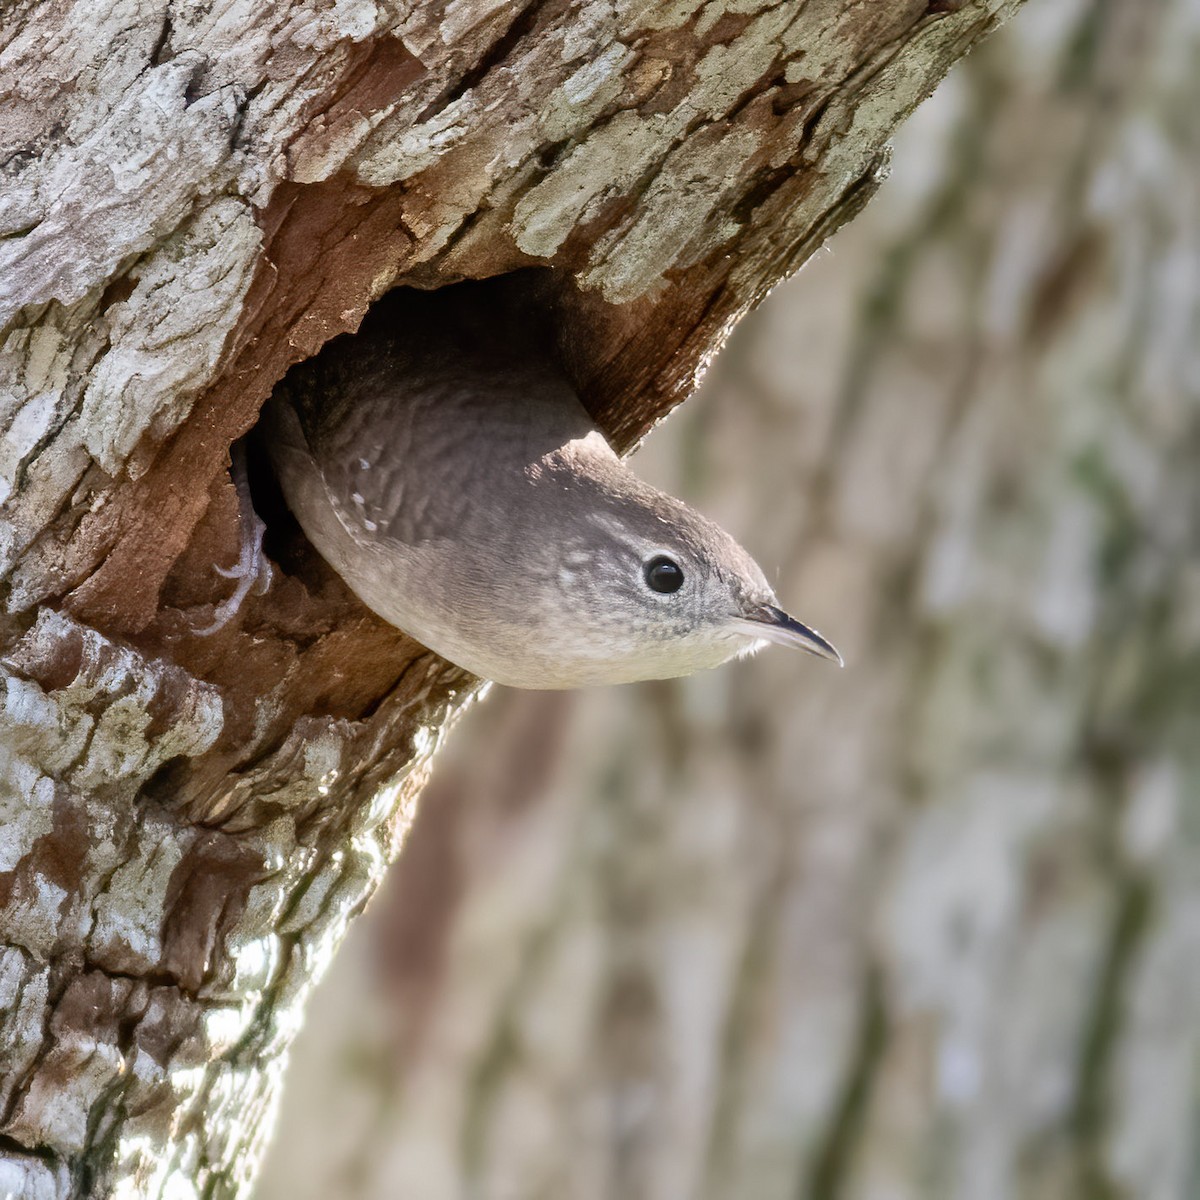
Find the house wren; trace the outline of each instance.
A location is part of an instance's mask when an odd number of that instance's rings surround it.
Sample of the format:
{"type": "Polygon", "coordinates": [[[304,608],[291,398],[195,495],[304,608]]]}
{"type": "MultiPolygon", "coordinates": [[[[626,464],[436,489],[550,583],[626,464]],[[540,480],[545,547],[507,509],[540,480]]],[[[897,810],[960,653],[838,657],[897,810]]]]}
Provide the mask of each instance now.
{"type": "Polygon", "coordinates": [[[528,314],[504,312],[484,286],[467,284],[432,293],[395,293],[374,307],[357,334],[334,339],[314,358],[292,370],[270,404],[269,448],[285,498],[311,543],[369,608],[442,656],[486,679],[524,688],[563,688],[685,675],[777,641],[841,663],[831,643],[781,610],[759,566],[725,531],[683,503],[637,479],[599,432],[528,314]]]}

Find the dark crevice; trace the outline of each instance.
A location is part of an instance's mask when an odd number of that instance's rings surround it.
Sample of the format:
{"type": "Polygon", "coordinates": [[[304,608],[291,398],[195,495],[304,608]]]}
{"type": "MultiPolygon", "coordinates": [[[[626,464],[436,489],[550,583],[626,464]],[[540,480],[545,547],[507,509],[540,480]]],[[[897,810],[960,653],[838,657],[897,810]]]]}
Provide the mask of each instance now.
{"type": "Polygon", "coordinates": [[[548,144],[539,149],[536,155],[536,161],[546,171],[552,170],[559,162],[565,149],[573,144],[573,139],[568,139],[559,140],[548,144]]]}
{"type": "Polygon", "coordinates": [[[198,101],[204,98],[209,94],[202,90],[202,78],[208,67],[207,62],[198,65],[185,86],[183,94],[185,110],[198,101]]]}
{"type": "Polygon", "coordinates": [[[231,150],[237,150],[246,118],[251,104],[266,86],[267,79],[265,75],[258,83],[247,89],[237,104],[235,117],[230,130],[228,141],[231,150]]]}
{"type": "Polygon", "coordinates": [[[406,662],[390,688],[365,704],[354,719],[355,723],[364,727],[378,714],[385,704],[404,689],[409,675],[413,671],[429,657],[435,657],[432,651],[426,651],[415,655],[406,662]]]}
{"type": "MultiPolygon", "coordinates": [[[[175,973],[162,969],[151,969],[141,972],[129,972],[107,967],[91,959],[85,959],[80,967],[80,974],[94,973],[113,981],[124,981],[134,985],[143,985],[149,989],[168,988],[176,991],[189,1000],[200,1001],[199,993],[185,985],[175,973]]],[[[145,1016],[144,1011],[120,1020],[132,1020],[134,1028],[145,1016]]],[[[128,1048],[121,1042],[122,1049],[128,1048]]]]}
{"type": "Polygon", "coordinates": [[[1105,958],[1094,988],[1094,1004],[1086,1022],[1081,1043],[1075,1100],[1069,1119],[1069,1132],[1075,1148],[1078,1194],[1093,1200],[1125,1200],[1127,1192],[1110,1177],[1106,1160],[1106,1148],[1112,1090],[1111,1079],[1114,1053],[1124,1024],[1126,1000],[1135,956],[1154,911],[1154,895],[1150,881],[1139,873],[1130,873],[1121,886],[1105,958]]]}
{"type": "Polygon", "coordinates": [[[839,94],[834,90],[830,90],[826,95],[816,106],[804,121],[800,133],[797,145],[798,151],[806,147],[811,140],[816,129],[824,118],[834,100],[839,94]]]}
{"type": "Polygon", "coordinates": [[[466,215],[445,241],[442,252],[445,255],[449,255],[470,233],[479,223],[487,210],[481,206],[466,215]]]}
{"type": "Polygon", "coordinates": [[[101,1194],[100,1188],[116,1163],[120,1130],[128,1117],[125,1097],[133,1078],[131,1072],[123,1072],[105,1086],[89,1107],[86,1132],[82,1150],[71,1160],[72,1176],[77,1188],[76,1195],[89,1197],[101,1194]]]}
{"type": "Polygon", "coordinates": [[[1094,0],[1079,22],[1063,56],[1059,84],[1063,91],[1069,93],[1083,90],[1094,83],[1109,24],[1117,10],[1113,0],[1094,0]]]}
{"type": "Polygon", "coordinates": [[[37,1159],[51,1166],[57,1166],[60,1162],[58,1155],[48,1148],[43,1146],[33,1147],[27,1146],[8,1135],[0,1133],[0,1156],[9,1157],[25,1157],[37,1159]]]}
{"type": "Polygon", "coordinates": [[[493,44],[480,61],[466,72],[460,79],[437,95],[414,119],[414,125],[422,123],[475,88],[491,71],[508,57],[517,44],[532,31],[545,0],[535,0],[520,11],[503,35],[493,44]]]}
{"type": "Polygon", "coordinates": [[[171,16],[170,5],[168,4],[166,9],[160,34],[150,54],[150,65],[155,68],[161,65],[172,57],[169,46],[173,30],[173,24],[171,16]]]}
{"type": "Polygon", "coordinates": [[[182,790],[191,770],[190,758],[181,754],[167,759],[154,771],[142,786],[139,799],[165,806],[182,790]]]}
{"type": "Polygon", "coordinates": [[[750,181],[747,191],[731,210],[730,215],[732,219],[740,224],[748,223],[757,208],[769,198],[777,189],[795,176],[795,168],[791,163],[775,168],[769,168],[759,171],[750,181]]]}
{"type": "Polygon", "coordinates": [[[872,966],[865,979],[855,1055],[851,1063],[842,1094],[834,1108],[824,1141],[813,1155],[811,1169],[797,1191],[798,1200],[838,1200],[844,1193],[850,1165],[855,1157],[866,1120],[870,1098],[887,1041],[888,1022],[882,975],[879,968],[872,966]]]}

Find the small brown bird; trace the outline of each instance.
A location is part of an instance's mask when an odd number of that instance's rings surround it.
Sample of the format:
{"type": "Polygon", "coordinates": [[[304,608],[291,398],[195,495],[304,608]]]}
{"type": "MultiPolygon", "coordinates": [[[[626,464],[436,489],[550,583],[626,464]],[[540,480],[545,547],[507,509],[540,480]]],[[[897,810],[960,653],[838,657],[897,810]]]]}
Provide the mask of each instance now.
{"type": "Polygon", "coordinates": [[[775,642],[842,662],[831,643],[781,610],[760,568],[727,533],[680,501],[640,481],[613,451],[582,405],[549,347],[512,313],[501,314],[484,285],[461,285],[435,293],[395,293],[374,307],[357,334],[336,338],[316,357],[292,370],[270,405],[268,435],[271,456],[286,500],[312,544],[369,608],[442,656],[484,678],[524,688],[563,688],[685,675],[775,642]]]}

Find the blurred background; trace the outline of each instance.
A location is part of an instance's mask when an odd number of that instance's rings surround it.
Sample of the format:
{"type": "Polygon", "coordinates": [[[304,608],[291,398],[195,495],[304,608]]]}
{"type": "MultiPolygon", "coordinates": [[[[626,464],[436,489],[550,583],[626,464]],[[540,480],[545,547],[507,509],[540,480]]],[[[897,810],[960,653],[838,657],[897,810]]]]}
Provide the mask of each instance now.
{"type": "Polygon", "coordinates": [[[909,1197],[1172,1200],[1200,1195],[1200,10],[1198,0],[1030,0],[1022,15],[964,62],[900,134],[891,179],[858,220],[740,327],[699,393],[648,439],[638,469],[718,519],[760,559],[785,605],[837,642],[846,670],[777,649],[691,680],[559,695],[493,690],[450,737],[398,866],[318,988],[294,1054],[278,1133],[258,1200],[902,1200],[909,1197]]]}

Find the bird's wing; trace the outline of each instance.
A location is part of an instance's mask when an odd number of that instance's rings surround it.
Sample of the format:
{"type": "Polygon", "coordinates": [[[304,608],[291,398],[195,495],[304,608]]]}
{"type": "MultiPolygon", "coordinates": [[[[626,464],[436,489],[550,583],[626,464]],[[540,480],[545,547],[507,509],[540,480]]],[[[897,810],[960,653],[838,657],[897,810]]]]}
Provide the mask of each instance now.
{"type": "Polygon", "coordinates": [[[291,505],[304,526],[322,507],[357,545],[373,547],[385,542],[414,546],[436,541],[451,533],[462,498],[428,477],[433,468],[414,444],[415,436],[403,397],[399,394],[390,363],[374,363],[350,373],[338,357],[329,362],[313,360],[298,367],[269,405],[271,452],[291,505]]]}
{"type": "Polygon", "coordinates": [[[320,465],[330,504],[343,528],[357,541],[384,542],[415,546],[445,537],[444,520],[436,519],[429,506],[414,502],[413,473],[415,464],[410,460],[397,460],[386,455],[374,456],[368,446],[362,454],[357,447],[351,454],[324,458],[320,465]]]}

